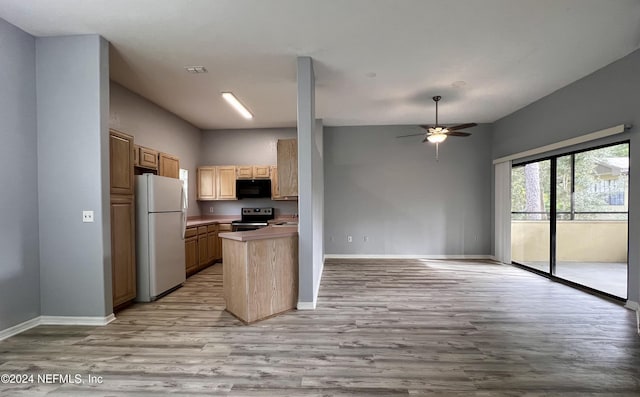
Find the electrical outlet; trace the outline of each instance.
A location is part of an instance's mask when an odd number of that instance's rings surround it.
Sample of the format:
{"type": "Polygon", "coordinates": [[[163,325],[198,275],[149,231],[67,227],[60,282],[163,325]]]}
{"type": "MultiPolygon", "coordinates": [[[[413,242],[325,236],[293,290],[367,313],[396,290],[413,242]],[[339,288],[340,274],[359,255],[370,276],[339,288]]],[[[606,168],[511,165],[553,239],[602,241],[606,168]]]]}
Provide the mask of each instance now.
{"type": "Polygon", "coordinates": [[[94,211],[86,210],[87,211],[83,211],[83,222],[86,223],[90,223],[94,222],[94,211]]]}
{"type": "Polygon", "coordinates": [[[363,236],[363,241],[366,242],[368,241],[368,236],[364,235],[366,236],[363,236]]]}
{"type": "Polygon", "coordinates": [[[213,213],[214,212],[214,208],[213,207],[209,207],[209,213],[213,213]]]}
{"type": "Polygon", "coordinates": [[[353,240],[353,239],[351,235],[349,235],[347,236],[347,240],[350,244],[353,240]]]}

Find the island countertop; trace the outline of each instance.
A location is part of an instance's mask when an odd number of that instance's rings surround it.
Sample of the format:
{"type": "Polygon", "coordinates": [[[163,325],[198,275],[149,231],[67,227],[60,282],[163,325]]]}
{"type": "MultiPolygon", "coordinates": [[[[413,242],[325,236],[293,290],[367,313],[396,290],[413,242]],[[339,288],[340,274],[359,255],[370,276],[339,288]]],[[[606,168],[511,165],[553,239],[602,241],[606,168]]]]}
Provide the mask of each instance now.
{"type": "Polygon", "coordinates": [[[298,227],[289,225],[272,225],[260,229],[240,232],[232,232],[218,233],[220,238],[241,241],[259,240],[276,238],[298,236],[298,227]]]}
{"type": "Polygon", "coordinates": [[[298,294],[298,232],[296,226],[284,225],[273,225],[256,230],[240,232],[220,233],[223,246],[223,288],[226,310],[244,322],[249,324],[296,308],[298,294]]]}

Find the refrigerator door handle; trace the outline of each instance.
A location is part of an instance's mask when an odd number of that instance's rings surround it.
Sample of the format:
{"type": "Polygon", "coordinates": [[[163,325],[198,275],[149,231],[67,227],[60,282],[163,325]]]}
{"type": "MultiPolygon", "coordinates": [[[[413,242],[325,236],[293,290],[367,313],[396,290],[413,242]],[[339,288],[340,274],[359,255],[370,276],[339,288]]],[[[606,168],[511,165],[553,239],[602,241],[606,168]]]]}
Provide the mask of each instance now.
{"type": "Polygon", "coordinates": [[[182,238],[184,241],[186,231],[187,217],[187,207],[186,196],[184,187],[183,183],[181,190],[182,212],[182,238]]]}

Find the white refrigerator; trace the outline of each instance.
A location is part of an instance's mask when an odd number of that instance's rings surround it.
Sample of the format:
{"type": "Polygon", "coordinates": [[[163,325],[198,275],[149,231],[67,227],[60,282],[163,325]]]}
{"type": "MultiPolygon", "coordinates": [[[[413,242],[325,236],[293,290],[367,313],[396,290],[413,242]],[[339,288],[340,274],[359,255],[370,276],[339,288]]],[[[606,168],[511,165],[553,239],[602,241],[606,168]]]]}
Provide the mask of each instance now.
{"type": "Polygon", "coordinates": [[[186,223],[186,197],[181,180],[149,174],[135,176],[136,214],[137,296],[135,301],[144,302],[150,302],[179,286],[185,281],[185,256],[184,235],[186,223]]]}

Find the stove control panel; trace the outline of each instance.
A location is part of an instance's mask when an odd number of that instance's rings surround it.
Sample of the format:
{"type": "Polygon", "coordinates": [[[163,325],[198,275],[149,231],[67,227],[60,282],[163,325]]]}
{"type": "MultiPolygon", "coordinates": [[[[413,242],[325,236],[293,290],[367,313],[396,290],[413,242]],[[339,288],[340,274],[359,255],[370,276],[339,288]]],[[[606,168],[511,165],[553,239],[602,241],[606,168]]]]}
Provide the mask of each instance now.
{"type": "Polygon", "coordinates": [[[273,208],[271,207],[268,207],[264,208],[242,208],[242,215],[245,216],[269,216],[273,214],[273,208]]]}

